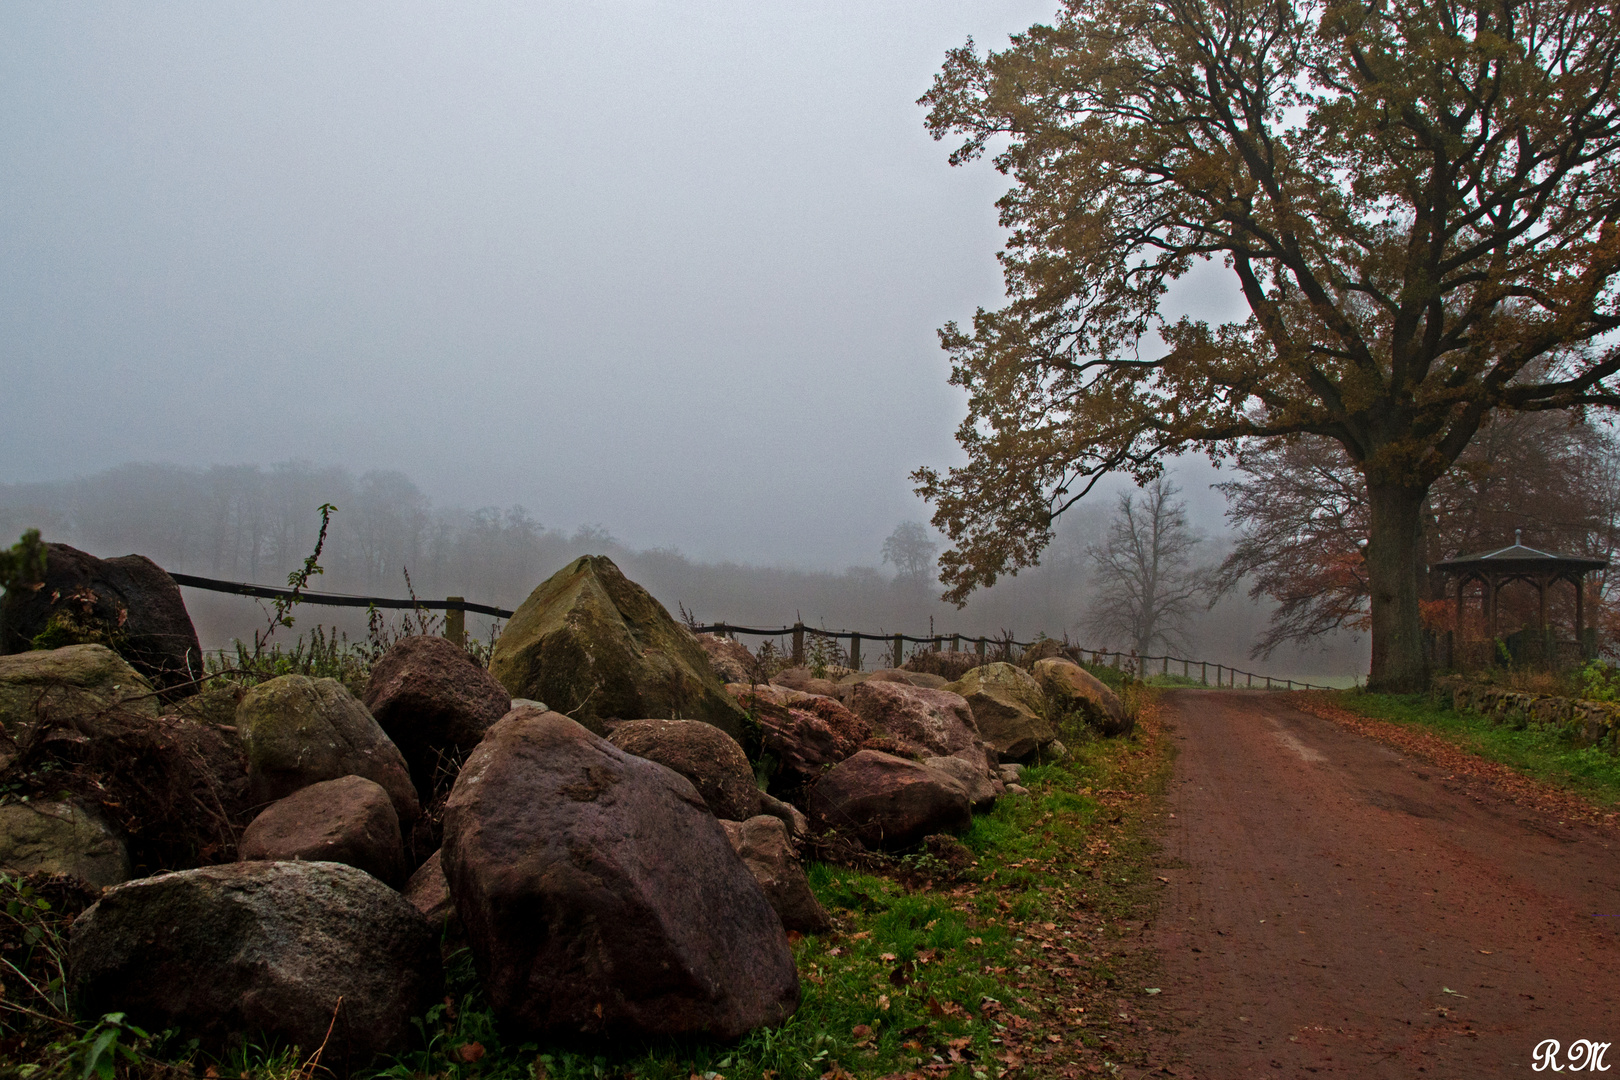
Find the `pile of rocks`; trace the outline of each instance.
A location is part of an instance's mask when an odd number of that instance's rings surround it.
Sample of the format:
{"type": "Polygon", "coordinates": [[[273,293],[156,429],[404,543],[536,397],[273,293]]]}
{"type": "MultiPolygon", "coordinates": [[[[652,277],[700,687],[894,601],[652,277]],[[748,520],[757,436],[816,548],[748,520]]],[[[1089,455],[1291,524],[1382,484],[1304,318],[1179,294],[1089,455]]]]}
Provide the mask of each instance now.
{"type": "MultiPolygon", "coordinates": [[[[866,848],[894,850],[955,830],[1016,787],[1017,762],[1054,752],[1053,708],[1087,708],[1118,729],[1118,701],[1080,669],[987,665],[946,686],[939,676],[891,670],[819,680],[800,668],[757,684],[758,662],[733,642],[693,636],[606,558],[583,557],[542,584],[512,617],[487,671],[443,638],[405,638],[375,665],[363,701],[337,681],[293,675],[189,696],[167,660],[145,673],[103,641],[0,655],[0,772],[23,778],[49,758],[93,779],[73,799],[0,803],[0,868],[68,874],[107,891],[75,922],[70,945],[71,989],[89,1010],[125,1012],[147,1028],[175,1028],[212,1046],[250,1035],[327,1048],[323,1061],[356,1063],[401,1047],[416,1016],[442,994],[441,948],[466,944],[496,1017],[514,1037],[704,1035],[726,1039],[787,1019],[800,997],[787,935],[829,928],[796,854],[811,832],[833,831],[866,848]],[[126,793],[113,781],[134,762],[144,771],[126,793]]],[[[78,552],[64,560],[53,546],[49,564],[100,581],[78,552]]],[[[4,641],[33,643],[40,635],[6,626],[4,641]]]]}

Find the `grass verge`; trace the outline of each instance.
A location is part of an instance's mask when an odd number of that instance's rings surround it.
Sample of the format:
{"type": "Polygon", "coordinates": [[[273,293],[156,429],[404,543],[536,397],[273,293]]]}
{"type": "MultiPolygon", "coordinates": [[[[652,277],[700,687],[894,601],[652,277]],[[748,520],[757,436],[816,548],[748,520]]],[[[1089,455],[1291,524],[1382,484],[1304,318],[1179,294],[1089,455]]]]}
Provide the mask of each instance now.
{"type": "MultiPolygon", "coordinates": [[[[1620,806],[1620,757],[1596,747],[1577,747],[1569,736],[1559,729],[1534,726],[1517,728],[1501,725],[1487,716],[1469,711],[1460,712],[1421,695],[1390,695],[1358,691],[1300,694],[1301,701],[1312,711],[1336,720],[1329,712],[1336,710],[1389,725],[1396,732],[1427,736],[1405,746],[1434,760],[1438,754],[1451,771],[1479,771],[1445,755],[1446,747],[1503,767],[1548,787],[1574,795],[1606,811],[1620,806]]],[[[1367,732],[1382,738],[1377,730],[1367,732]]]]}

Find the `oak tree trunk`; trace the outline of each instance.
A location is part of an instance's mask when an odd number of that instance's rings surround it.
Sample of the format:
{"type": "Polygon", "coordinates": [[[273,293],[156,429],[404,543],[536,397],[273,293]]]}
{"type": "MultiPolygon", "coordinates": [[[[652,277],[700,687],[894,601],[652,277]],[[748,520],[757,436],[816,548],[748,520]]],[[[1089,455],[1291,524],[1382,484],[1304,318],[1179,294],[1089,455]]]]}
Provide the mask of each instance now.
{"type": "Polygon", "coordinates": [[[1419,601],[1421,577],[1427,568],[1423,565],[1423,509],[1428,488],[1375,485],[1369,481],[1369,538],[1365,556],[1371,597],[1371,666],[1367,688],[1383,692],[1407,693],[1421,691],[1427,686],[1428,676],[1422,644],[1419,601]]]}

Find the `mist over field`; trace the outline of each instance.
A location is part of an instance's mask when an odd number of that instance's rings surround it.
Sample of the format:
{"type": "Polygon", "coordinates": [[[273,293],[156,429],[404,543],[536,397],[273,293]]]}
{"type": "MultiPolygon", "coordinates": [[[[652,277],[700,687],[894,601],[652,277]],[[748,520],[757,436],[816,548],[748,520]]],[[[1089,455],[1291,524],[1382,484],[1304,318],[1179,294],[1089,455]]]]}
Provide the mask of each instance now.
{"type": "MultiPolygon", "coordinates": [[[[1068,635],[1102,647],[1084,628],[1090,584],[1083,549],[1101,530],[1116,489],[1105,486],[1063,519],[1043,564],[978,595],[963,612],[938,602],[939,586],[882,563],[882,543],[903,522],[929,519],[906,477],[913,468],[961,461],[952,433],[965,411],[935,331],[1002,301],[995,202],[1007,181],[988,166],[951,170],[916,104],[949,49],[970,35],[989,46],[1051,14],[1050,2],[827,2],[793,6],[639,0],[618,5],[350,4],[245,8],[195,4],[17,6],[0,16],[0,542],[30,526],[99,555],[146,554],[173,571],[277,584],[309,553],[321,501],[340,506],[317,589],[405,596],[405,567],[418,593],[512,606],[577,553],[606,553],[668,606],[707,620],[884,631],[1068,635]]],[[[1248,661],[1267,613],[1236,595],[1194,621],[1196,655],[1293,676],[1365,671],[1365,640],[1248,661]]],[[[1209,560],[1223,551],[1223,501],[1204,462],[1184,461],[1175,470],[1209,560]]],[[[187,592],[204,643],[217,647],[263,622],[252,601],[187,592]]],[[[1232,288],[1219,271],[1196,271],[1174,289],[1166,311],[1212,319],[1233,308],[1232,288]]],[[[309,607],[298,618],[361,630],[360,616],[309,607]]]]}

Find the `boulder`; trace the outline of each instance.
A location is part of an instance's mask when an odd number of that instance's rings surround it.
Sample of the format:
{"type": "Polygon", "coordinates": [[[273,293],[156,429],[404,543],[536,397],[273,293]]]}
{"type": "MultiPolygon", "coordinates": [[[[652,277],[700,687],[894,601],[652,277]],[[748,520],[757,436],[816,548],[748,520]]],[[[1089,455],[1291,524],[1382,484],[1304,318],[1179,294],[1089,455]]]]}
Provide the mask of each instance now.
{"type": "Polygon", "coordinates": [[[1088,724],[1107,737],[1128,734],[1134,727],[1134,718],[1129,716],[1119,698],[1100,680],[1079,665],[1060,657],[1038,660],[1032,669],[1034,678],[1057,712],[1082,712],[1088,724]]]}
{"type": "Polygon", "coordinates": [[[782,821],[793,838],[798,839],[806,838],[811,834],[808,818],[798,808],[787,802],[776,798],[767,792],[761,791],[759,795],[759,814],[775,817],[782,821]]]}
{"type": "Polygon", "coordinates": [[[461,762],[482,737],[484,732],[511,708],[511,696],[496,678],[472,659],[465,649],[442,637],[416,634],[397,641],[372,667],[364,700],[367,709],[404,756],[419,794],[426,802],[438,788],[449,786],[461,762]]]}
{"type": "Polygon", "coordinates": [[[155,717],[162,710],[152,685],[119,655],[102,645],[86,644],[0,656],[0,724],[13,747],[24,744],[43,727],[64,727],[78,731],[116,705],[121,711],[155,717]]]}
{"type": "Polygon", "coordinates": [[[442,870],[442,849],[437,851],[412,874],[403,890],[404,897],[422,914],[436,934],[458,937],[461,929],[448,883],[442,870]]]}
{"type": "Polygon", "coordinates": [[[798,1004],[798,981],[781,922],[695,788],[674,770],[627,753],[561,714],[518,708],[492,727],[462,769],[444,812],[443,866],[485,992],[497,1018],[519,1039],[588,1034],[645,1037],[695,1035],[732,1040],[759,1026],[782,1024],[798,1004]]]}
{"type": "Polygon", "coordinates": [[[98,818],[72,803],[53,801],[31,801],[0,804],[0,869],[18,876],[39,873],[68,875],[94,888],[104,888],[129,879],[130,862],[124,843],[98,818]]]}
{"type": "Polygon", "coordinates": [[[299,1059],[310,1054],[332,1033],[320,1061],[335,1070],[362,1065],[377,1054],[405,1048],[412,1019],[440,998],[442,979],[437,941],[422,916],[405,898],[364,872],[345,865],[320,862],[249,862],[158,875],[116,886],[74,921],[68,946],[70,984],[88,1016],[125,1011],[132,1022],[154,1032],[172,1028],[216,1051],[242,1038],[283,1040],[300,1048],[299,1059]]]}
{"type": "Polygon", "coordinates": [[[812,820],[823,829],[835,829],[871,848],[897,850],[911,846],[929,834],[965,829],[971,822],[971,803],[965,787],[955,778],[917,762],[872,750],[863,750],[823,775],[810,794],[809,809],[812,820]]]}
{"type": "Polygon", "coordinates": [[[962,785],[974,812],[988,811],[1005,791],[1004,783],[971,762],[960,757],[930,757],[923,760],[923,765],[949,776],[962,785]]]}
{"type": "Polygon", "coordinates": [[[915,756],[950,756],[963,754],[987,770],[991,763],[982,747],[983,743],[968,702],[960,696],[948,691],[923,688],[901,682],[881,681],[874,679],[855,687],[849,704],[854,713],[869,724],[874,735],[886,737],[903,753],[915,756]]]}
{"type": "Polygon", "coordinates": [[[713,671],[725,683],[740,683],[747,684],[753,682],[756,674],[757,660],[749,650],[738,641],[715,634],[700,634],[695,637],[708,657],[713,671]]]}
{"type": "Polygon", "coordinates": [[[187,683],[203,674],[202,652],[177,584],[166,572],[144,556],[133,555],[103,560],[63,544],[45,544],[47,565],[43,583],[8,589],[0,603],[0,654],[79,644],[100,644],[113,648],[157,687],[168,688],[187,683]]]}
{"type": "Polygon", "coordinates": [[[979,732],[984,739],[992,744],[1000,756],[1014,760],[1027,760],[1057,735],[1049,722],[1033,710],[1043,704],[1040,687],[1030,674],[1010,664],[998,662],[975,668],[947,688],[967,700],[979,732]]]}
{"type": "Polygon", "coordinates": [[[237,724],[247,751],[250,796],[256,805],[273,802],[314,783],[354,775],[374,781],[387,791],[401,822],[414,821],[419,813],[418,798],[403,756],[360,702],[338,681],[289,674],[264,682],[247,692],[237,710],[237,724]]]}
{"type": "Polygon", "coordinates": [[[940,689],[948,685],[947,680],[938,675],[924,672],[916,672],[900,668],[878,669],[868,675],[862,682],[884,682],[904,684],[927,689],[940,689]]]}
{"type": "Polygon", "coordinates": [[[1022,665],[1028,667],[1043,659],[1053,658],[1072,659],[1073,648],[1056,639],[1043,638],[1033,643],[1019,658],[1022,665]]]}
{"type": "Polygon", "coordinates": [[[943,650],[939,652],[925,651],[916,653],[907,660],[902,669],[908,672],[936,676],[948,683],[959,679],[971,669],[982,665],[982,660],[976,651],[943,650]]]}
{"type": "Polygon", "coordinates": [[[627,579],[607,557],[587,556],[574,561],[536,588],[516,611],[494,647],[490,670],[514,697],[537,699],[573,716],[591,730],[603,731],[603,720],[660,717],[694,719],[715,725],[747,748],[754,742],[746,715],[725,690],[700,642],[645,590],[627,579]]]}
{"type": "Polygon", "coordinates": [[[258,815],[244,831],[239,844],[239,859],[246,861],[275,861],[294,860],[342,863],[362,870],[396,888],[405,880],[405,857],[399,820],[386,791],[375,782],[353,775],[309,785],[274,803],[258,815]]]}
{"type": "Polygon", "coordinates": [[[853,755],[870,732],[870,726],[833,699],[795,691],[761,687],[760,692],[744,691],[738,698],[753,714],[759,725],[763,751],[776,761],[780,781],[788,787],[814,782],[827,768],[853,755]],[[782,704],[783,699],[791,701],[792,705],[782,704]]]}
{"type": "Polygon", "coordinates": [[[776,816],[760,815],[744,821],[722,820],[728,841],[759,883],[786,930],[810,934],[821,933],[831,928],[830,919],[814,895],[793,846],[787,826],[776,816]]]}
{"type": "Polygon", "coordinates": [[[770,682],[777,686],[819,696],[835,696],[838,689],[837,681],[827,678],[819,678],[813,675],[807,667],[792,667],[780,671],[771,677],[770,682]]]}
{"type": "Polygon", "coordinates": [[[717,727],[696,721],[645,719],[616,724],[607,739],[628,753],[659,763],[686,777],[698,791],[716,817],[731,820],[744,820],[758,813],[759,795],[752,767],[739,745],[717,727]]]}

